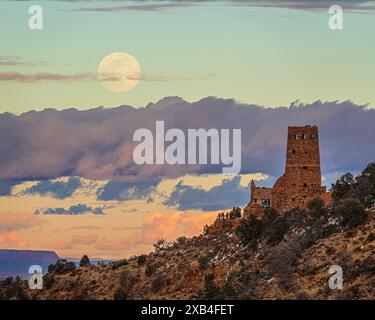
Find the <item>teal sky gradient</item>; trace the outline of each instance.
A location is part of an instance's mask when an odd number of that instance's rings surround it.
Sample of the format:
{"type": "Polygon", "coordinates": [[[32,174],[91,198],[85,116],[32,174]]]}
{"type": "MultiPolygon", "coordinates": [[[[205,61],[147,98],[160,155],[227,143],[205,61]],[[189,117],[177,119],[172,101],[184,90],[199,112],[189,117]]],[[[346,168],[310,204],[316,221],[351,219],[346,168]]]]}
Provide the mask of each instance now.
{"type": "Polygon", "coordinates": [[[102,58],[112,52],[122,51],[131,54],[139,61],[143,73],[154,77],[167,76],[169,81],[141,81],[134,90],[120,94],[109,92],[101,84],[93,81],[20,83],[11,81],[0,81],[0,112],[22,113],[32,109],[40,110],[50,106],[59,109],[70,107],[85,109],[100,106],[110,107],[125,104],[140,106],[167,96],[180,96],[189,101],[197,100],[207,96],[217,96],[267,106],[289,105],[293,101],[311,102],[317,100],[351,100],[356,103],[375,105],[375,43],[374,39],[375,21],[373,12],[360,13],[344,12],[344,30],[334,32],[328,28],[328,11],[294,10],[290,9],[241,7],[225,3],[206,3],[189,7],[171,8],[156,12],[144,11],[108,12],[79,12],[76,8],[120,5],[109,1],[82,2],[74,3],[59,1],[38,2],[26,1],[1,1],[0,6],[1,17],[0,22],[1,37],[0,56],[18,56],[29,62],[45,62],[37,66],[0,66],[0,72],[40,73],[44,72],[64,74],[95,73],[102,58]],[[44,31],[31,31],[28,27],[28,9],[33,3],[42,5],[44,9],[44,31]]]}

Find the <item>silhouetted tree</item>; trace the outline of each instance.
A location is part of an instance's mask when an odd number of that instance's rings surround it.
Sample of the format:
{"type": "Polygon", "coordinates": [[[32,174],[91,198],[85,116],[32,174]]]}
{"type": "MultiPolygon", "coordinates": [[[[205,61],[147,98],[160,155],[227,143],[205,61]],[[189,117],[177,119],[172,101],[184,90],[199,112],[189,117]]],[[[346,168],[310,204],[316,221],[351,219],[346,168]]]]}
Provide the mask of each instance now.
{"type": "Polygon", "coordinates": [[[81,267],[91,266],[91,263],[87,255],[85,255],[81,258],[80,262],[79,266],[80,264],[80,268],[81,267]]]}
{"type": "Polygon", "coordinates": [[[254,216],[252,215],[248,217],[241,220],[237,228],[236,233],[245,244],[246,244],[253,240],[257,240],[263,232],[265,227],[265,223],[261,220],[259,220],[254,216]]]}
{"type": "Polygon", "coordinates": [[[348,226],[353,227],[360,225],[366,222],[368,215],[364,207],[359,200],[356,199],[352,199],[348,198],[350,199],[345,199],[342,203],[335,208],[335,211],[343,217],[343,224],[348,226]]]}
{"type": "Polygon", "coordinates": [[[334,202],[340,201],[340,200],[345,198],[348,197],[353,185],[354,185],[355,181],[353,174],[349,173],[346,173],[337,180],[335,184],[332,184],[331,190],[332,192],[332,198],[334,202]]]}
{"type": "Polygon", "coordinates": [[[74,271],[76,267],[74,263],[75,262],[68,262],[68,261],[64,259],[60,259],[54,264],[49,265],[48,269],[48,273],[62,274],[67,273],[74,271]]]}

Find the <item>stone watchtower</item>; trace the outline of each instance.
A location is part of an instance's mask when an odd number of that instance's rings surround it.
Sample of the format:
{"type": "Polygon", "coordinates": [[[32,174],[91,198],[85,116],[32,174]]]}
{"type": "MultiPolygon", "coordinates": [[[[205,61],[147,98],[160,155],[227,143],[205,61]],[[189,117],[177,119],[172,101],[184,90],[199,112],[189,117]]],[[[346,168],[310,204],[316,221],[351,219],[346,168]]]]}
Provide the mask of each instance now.
{"type": "Polygon", "coordinates": [[[313,198],[320,196],[324,200],[326,197],[326,188],[321,186],[321,178],[320,159],[318,129],[316,126],[306,126],[302,127],[288,127],[288,136],[285,171],[284,175],[279,178],[272,189],[272,206],[281,211],[285,211],[297,207],[305,207],[308,201],[313,198]]]}
{"type": "Polygon", "coordinates": [[[265,207],[270,206],[276,209],[280,212],[284,212],[294,208],[302,208],[306,207],[308,201],[316,197],[321,197],[326,203],[330,203],[330,193],[326,192],[326,187],[321,186],[321,178],[320,159],[318,130],[317,126],[308,126],[288,127],[288,133],[285,172],[275,183],[273,188],[264,188],[256,187],[253,181],[251,184],[251,197],[249,205],[245,210],[249,211],[250,207],[259,206],[265,207]]]}

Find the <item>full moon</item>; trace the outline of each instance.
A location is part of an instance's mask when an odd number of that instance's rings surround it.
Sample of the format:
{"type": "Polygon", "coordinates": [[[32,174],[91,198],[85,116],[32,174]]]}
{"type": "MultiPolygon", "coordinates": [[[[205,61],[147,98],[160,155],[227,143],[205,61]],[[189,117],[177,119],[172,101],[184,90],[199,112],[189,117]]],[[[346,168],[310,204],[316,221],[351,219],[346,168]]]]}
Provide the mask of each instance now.
{"type": "Polygon", "coordinates": [[[103,59],[99,65],[98,70],[99,79],[103,86],[109,90],[115,92],[119,93],[131,90],[137,85],[140,79],[141,75],[141,70],[140,66],[138,62],[134,57],[129,54],[121,52],[115,52],[117,53],[112,53],[103,58],[103,59]]]}

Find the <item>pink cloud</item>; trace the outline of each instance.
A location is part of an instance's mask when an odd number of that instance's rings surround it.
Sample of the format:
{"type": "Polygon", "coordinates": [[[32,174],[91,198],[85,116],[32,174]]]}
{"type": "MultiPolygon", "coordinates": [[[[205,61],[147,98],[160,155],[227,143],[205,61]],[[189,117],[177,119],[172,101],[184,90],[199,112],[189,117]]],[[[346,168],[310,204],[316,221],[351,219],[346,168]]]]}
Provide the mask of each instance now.
{"type": "Polygon", "coordinates": [[[12,232],[6,233],[0,233],[0,248],[9,249],[23,249],[26,247],[27,243],[19,236],[17,232],[13,231],[12,232]]]}
{"type": "Polygon", "coordinates": [[[39,218],[32,214],[20,213],[14,213],[10,214],[6,213],[8,214],[0,214],[0,233],[8,233],[12,231],[16,231],[33,227],[38,224],[40,224],[44,222],[43,220],[39,218]]]}
{"type": "Polygon", "coordinates": [[[180,236],[184,236],[191,237],[199,234],[202,232],[204,225],[212,223],[217,216],[217,212],[186,212],[178,211],[176,212],[156,212],[144,218],[140,230],[135,232],[128,237],[117,241],[110,241],[105,238],[101,239],[96,245],[95,248],[102,251],[121,251],[132,250],[141,246],[151,246],[158,239],[164,239],[167,241],[173,241],[180,236]]]}

